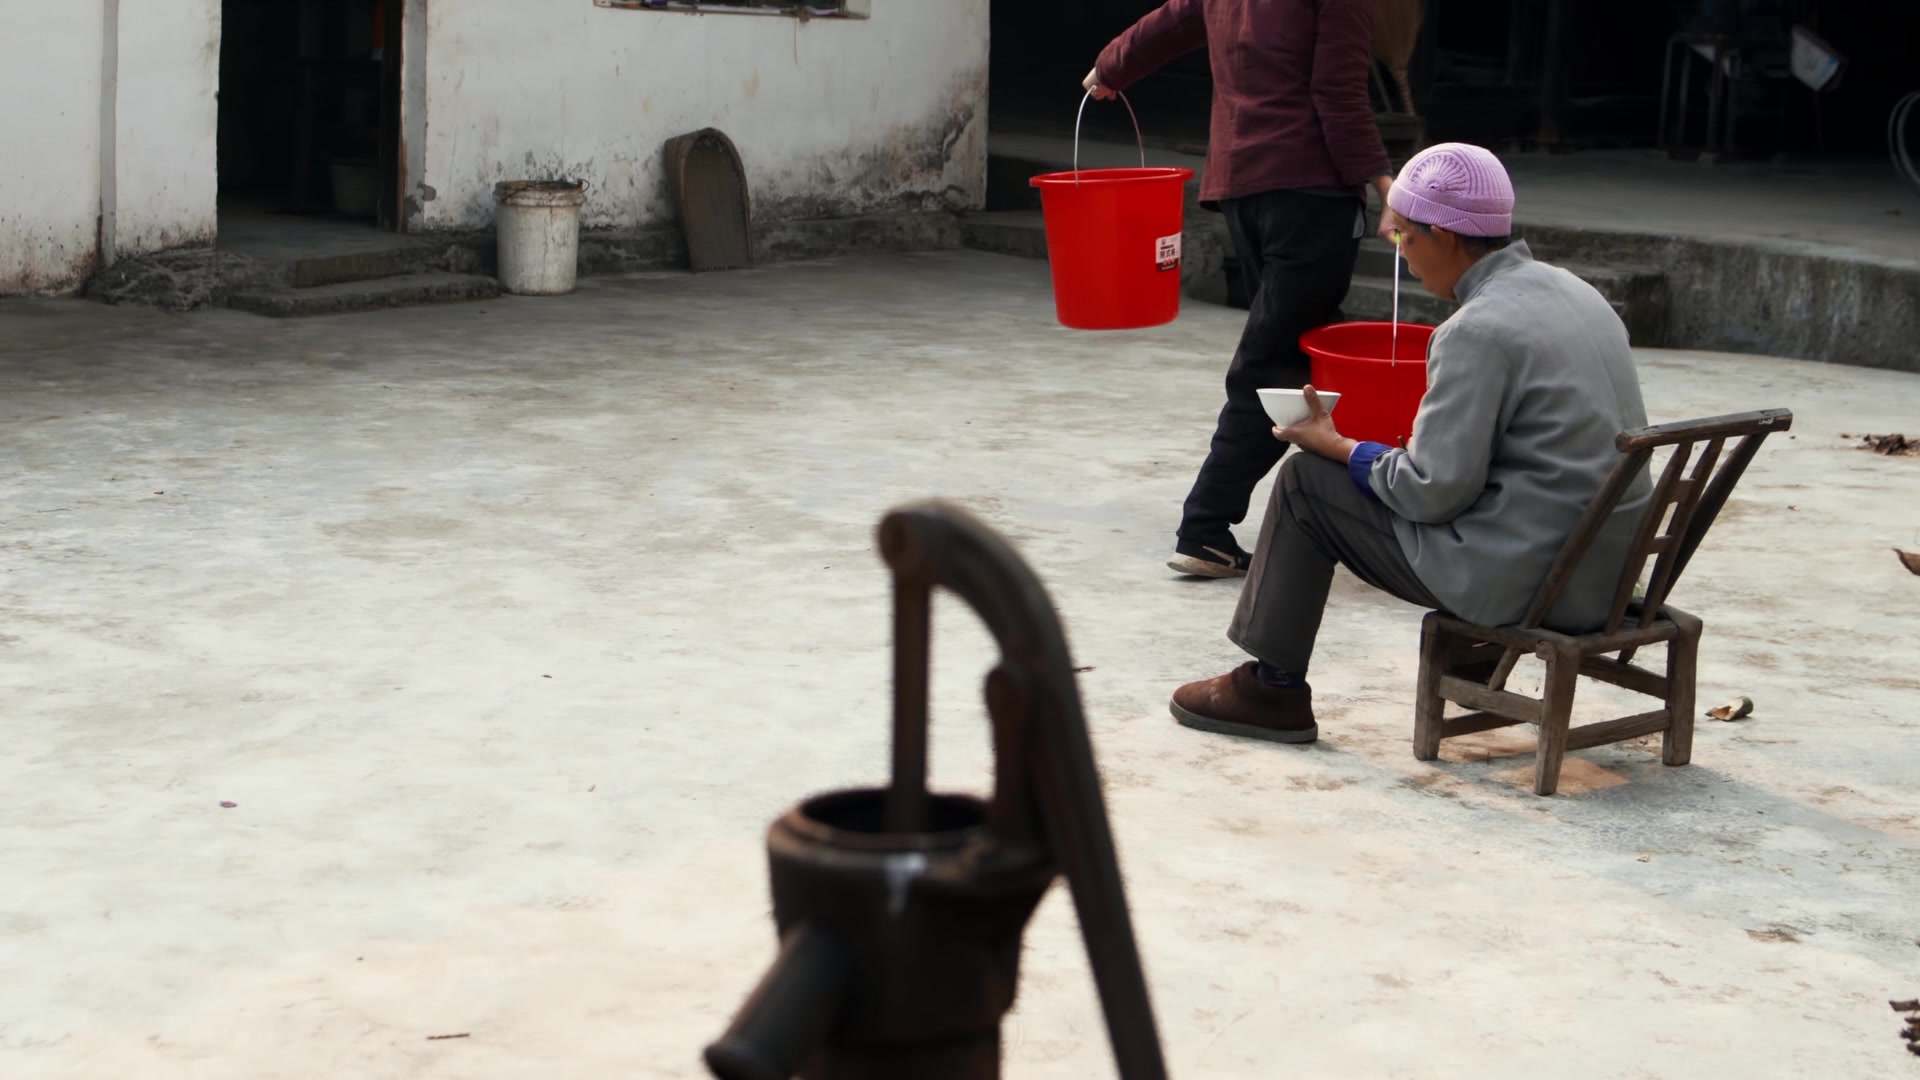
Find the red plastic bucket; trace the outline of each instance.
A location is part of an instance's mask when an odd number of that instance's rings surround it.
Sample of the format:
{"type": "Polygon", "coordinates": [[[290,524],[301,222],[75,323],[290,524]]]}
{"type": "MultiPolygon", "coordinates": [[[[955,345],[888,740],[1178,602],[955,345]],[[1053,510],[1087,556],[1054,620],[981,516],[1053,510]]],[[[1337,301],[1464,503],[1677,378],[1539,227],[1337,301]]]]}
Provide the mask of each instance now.
{"type": "Polygon", "coordinates": [[[1302,335],[1300,346],[1311,358],[1311,382],[1316,388],[1339,392],[1342,396],[1335,411],[1335,425],[1342,434],[1355,439],[1401,446],[1411,439],[1415,417],[1427,388],[1427,350],[1435,327],[1403,322],[1398,324],[1397,349],[1393,322],[1350,322],[1322,327],[1302,335]]]}
{"type": "Polygon", "coordinates": [[[1189,168],[1145,168],[1142,145],[1142,168],[1078,169],[1078,130],[1076,123],[1075,170],[1038,175],[1029,182],[1040,191],[1058,321],[1070,328],[1095,330],[1139,328],[1167,324],[1177,318],[1180,300],[1181,242],[1187,182],[1194,176],[1189,168]]]}

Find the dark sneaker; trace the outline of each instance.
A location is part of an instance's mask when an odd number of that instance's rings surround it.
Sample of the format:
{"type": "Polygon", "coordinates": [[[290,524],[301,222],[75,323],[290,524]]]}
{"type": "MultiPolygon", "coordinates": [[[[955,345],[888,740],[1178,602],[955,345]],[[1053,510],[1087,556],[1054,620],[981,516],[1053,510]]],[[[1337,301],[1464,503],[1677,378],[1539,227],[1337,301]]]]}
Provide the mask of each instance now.
{"type": "Polygon", "coordinates": [[[1257,664],[1250,661],[1226,675],[1180,687],[1172,697],[1171,712],[1181,725],[1199,730],[1286,743],[1309,743],[1317,740],[1317,727],[1312,708],[1310,687],[1274,688],[1261,683],[1256,673],[1257,664]]]}
{"type": "Polygon", "coordinates": [[[1252,558],[1229,536],[1224,542],[1208,544],[1184,540],[1177,542],[1175,555],[1167,564],[1170,569],[1185,576],[1220,579],[1246,576],[1252,558]]]}

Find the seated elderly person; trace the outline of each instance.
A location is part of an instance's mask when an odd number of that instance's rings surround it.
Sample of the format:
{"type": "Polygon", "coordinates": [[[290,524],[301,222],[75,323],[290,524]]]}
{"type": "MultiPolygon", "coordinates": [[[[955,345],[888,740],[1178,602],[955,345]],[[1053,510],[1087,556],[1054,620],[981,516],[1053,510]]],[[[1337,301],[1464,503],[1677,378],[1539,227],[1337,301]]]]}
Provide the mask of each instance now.
{"type": "MultiPolygon", "coordinates": [[[[1428,388],[1405,449],[1346,439],[1308,387],[1312,417],[1275,435],[1299,448],[1280,471],[1228,638],[1256,659],[1227,674],[1179,688],[1171,710],[1184,726],[1296,744],[1318,738],[1307,675],[1336,563],[1346,565],[1360,580],[1414,604],[1492,626],[1518,622],[1582,514],[1620,458],[1613,441],[1621,430],[1647,424],[1627,331],[1605,298],[1573,274],[1534,260],[1525,243],[1509,241],[1514,198],[1507,172],[1489,150],[1445,143],[1416,155],[1392,184],[1384,226],[1427,291],[1461,306],[1432,336],[1428,360],[1428,388]]],[[[1551,627],[1577,633],[1602,624],[1652,486],[1644,473],[1632,485],[1546,621],[1551,627]]]]}

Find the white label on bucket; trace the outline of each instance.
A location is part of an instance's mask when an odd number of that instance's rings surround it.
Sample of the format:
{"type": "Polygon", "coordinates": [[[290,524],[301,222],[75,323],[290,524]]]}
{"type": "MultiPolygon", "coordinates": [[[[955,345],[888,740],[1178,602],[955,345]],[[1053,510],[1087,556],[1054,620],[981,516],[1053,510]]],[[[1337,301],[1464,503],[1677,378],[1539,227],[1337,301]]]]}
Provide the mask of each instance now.
{"type": "Polygon", "coordinates": [[[1158,271],[1165,271],[1176,269],[1180,266],[1182,254],[1182,235],[1177,234],[1159,238],[1156,242],[1156,262],[1158,271]]]}

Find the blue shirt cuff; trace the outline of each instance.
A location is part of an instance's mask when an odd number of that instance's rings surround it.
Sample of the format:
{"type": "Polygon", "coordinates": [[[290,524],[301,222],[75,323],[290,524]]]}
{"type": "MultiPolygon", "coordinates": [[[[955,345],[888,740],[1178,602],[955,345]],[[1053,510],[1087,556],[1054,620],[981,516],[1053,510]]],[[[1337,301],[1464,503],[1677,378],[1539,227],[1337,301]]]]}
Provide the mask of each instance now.
{"type": "Polygon", "coordinates": [[[1350,456],[1348,464],[1350,476],[1357,487],[1369,498],[1380,502],[1378,494],[1372,488],[1369,481],[1370,471],[1375,460],[1392,448],[1385,444],[1368,441],[1359,443],[1350,456]]]}

